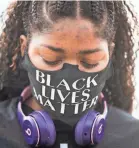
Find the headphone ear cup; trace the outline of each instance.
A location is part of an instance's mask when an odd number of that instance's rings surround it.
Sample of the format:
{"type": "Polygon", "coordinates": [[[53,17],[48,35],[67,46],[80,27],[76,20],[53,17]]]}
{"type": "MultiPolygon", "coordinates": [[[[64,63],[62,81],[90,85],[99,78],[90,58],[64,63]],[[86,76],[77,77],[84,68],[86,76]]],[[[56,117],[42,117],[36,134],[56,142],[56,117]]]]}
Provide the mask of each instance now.
{"type": "Polygon", "coordinates": [[[36,111],[31,114],[29,115],[33,117],[34,117],[38,125],[39,129],[40,136],[40,140],[39,145],[42,145],[51,146],[55,143],[56,137],[56,133],[55,126],[52,120],[48,114],[44,111],[36,111]]]}
{"type": "Polygon", "coordinates": [[[82,145],[83,146],[91,143],[91,135],[92,127],[96,118],[98,114],[96,111],[92,111],[92,110],[88,112],[86,112],[88,113],[84,115],[78,122],[75,128],[75,140],[78,145],[82,145]]]}
{"type": "Polygon", "coordinates": [[[30,116],[26,116],[21,125],[23,130],[24,137],[26,141],[29,145],[33,145],[36,146],[39,142],[39,137],[40,139],[39,133],[39,129],[37,124],[34,118],[30,116]]]}
{"type": "Polygon", "coordinates": [[[91,135],[91,139],[92,143],[99,143],[102,139],[104,135],[105,123],[106,125],[104,117],[100,114],[96,117],[96,118],[94,122],[94,124],[92,128],[91,135]]]}

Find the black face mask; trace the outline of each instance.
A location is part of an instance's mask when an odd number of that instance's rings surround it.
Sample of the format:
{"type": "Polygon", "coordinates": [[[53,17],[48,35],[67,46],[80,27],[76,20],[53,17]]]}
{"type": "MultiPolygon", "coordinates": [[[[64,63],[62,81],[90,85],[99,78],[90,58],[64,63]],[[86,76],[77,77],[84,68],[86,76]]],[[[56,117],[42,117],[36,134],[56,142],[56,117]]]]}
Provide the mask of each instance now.
{"type": "Polygon", "coordinates": [[[34,97],[44,110],[48,112],[53,119],[60,120],[69,124],[75,124],[83,114],[85,114],[88,110],[92,109],[96,106],[98,99],[99,95],[104,87],[106,81],[111,75],[111,69],[112,71],[111,63],[110,61],[105,69],[99,72],[94,73],[90,73],[79,71],[78,66],[74,66],[69,64],[64,64],[62,69],[57,71],[48,71],[37,69],[31,62],[27,53],[26,52],[22,63],[22,64],[25,70],[27,70],[32,90],[32,93],[34,97]],[[69,123],[72,122],[74,123],[69,123]]]}

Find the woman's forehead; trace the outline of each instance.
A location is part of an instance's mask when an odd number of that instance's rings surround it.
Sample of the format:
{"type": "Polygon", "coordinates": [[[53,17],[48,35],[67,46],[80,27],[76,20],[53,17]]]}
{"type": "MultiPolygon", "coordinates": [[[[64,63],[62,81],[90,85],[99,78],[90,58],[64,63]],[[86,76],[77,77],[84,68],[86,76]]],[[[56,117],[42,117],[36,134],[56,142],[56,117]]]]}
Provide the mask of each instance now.
{"type": "Polygon", "coordinates": [[[96,29],[91,22],[90,22],[86,20],[66,20],[65,22],[63,21],[56,24],[54,26],[52,30],[49,34],[45,33],[47,34],[34,35],[32,39],[32,44],[36,45],[37,46],[41,44],[45,44],[61,48],[66,49],[75,50],[89,49],[102,48],[103,45],[104,47],[104,41],[106,46],[106,41],[100,37],[99,38],[96,34],[96,29]]]}

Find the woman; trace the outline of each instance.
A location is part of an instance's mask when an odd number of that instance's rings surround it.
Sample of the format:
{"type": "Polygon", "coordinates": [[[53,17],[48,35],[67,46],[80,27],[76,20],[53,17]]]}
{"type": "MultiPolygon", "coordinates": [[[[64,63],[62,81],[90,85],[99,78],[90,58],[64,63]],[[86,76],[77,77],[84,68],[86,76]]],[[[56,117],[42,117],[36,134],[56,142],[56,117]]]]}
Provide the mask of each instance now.
{"type": "Polygon", "coordinates": [[[139,121],[133,118],[130,114],[132,111],[132,104],[134,97],[134,85],[132,77],[134,69],[133,34],[138,24],[135,16],[129,5],[124,2],[118,1],[62,1],[19,1],[14,3],[7,9],[8,19],[6,20],[0,40],[1,58],[1,92],[0,115],[1,119],[0,124],[0,146],[3,148],[17,148],[34,147],[38,146],[42,147],[65,148],[85,147],[108,148],[139,148],[139,143],[138,139],[139,135],[139,121]],[[134,26],[128,21],[128,15],[131,15],[134,26]],[[107,103],[109,104],[107,109],[107,103]]]}

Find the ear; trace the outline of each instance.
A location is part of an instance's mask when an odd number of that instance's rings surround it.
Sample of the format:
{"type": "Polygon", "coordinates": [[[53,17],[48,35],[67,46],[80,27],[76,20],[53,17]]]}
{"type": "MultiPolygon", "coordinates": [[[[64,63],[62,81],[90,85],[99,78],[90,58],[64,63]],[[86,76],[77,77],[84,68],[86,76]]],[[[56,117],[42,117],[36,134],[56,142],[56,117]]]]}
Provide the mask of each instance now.
{"type": "Polygon", "coordinates": [[[111,59],[112,57],[112,55],[115,47],[115,43],[113,42],[112,42],[109,47],[109,52],[110,50],[109,55],[111,59]]]}
{"type": "Polygon", "coordinates": [[[25,35],[21,35],[20,38],[20,46],[21,54],[22,58],[24,55],[24,53],[26,49],[27,43],[27,37],[25,35]]]}

